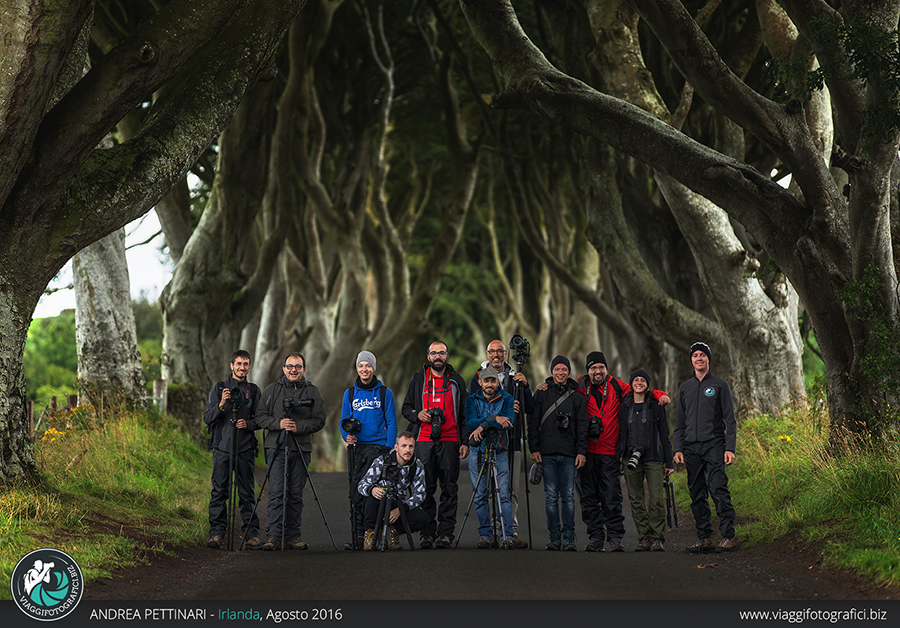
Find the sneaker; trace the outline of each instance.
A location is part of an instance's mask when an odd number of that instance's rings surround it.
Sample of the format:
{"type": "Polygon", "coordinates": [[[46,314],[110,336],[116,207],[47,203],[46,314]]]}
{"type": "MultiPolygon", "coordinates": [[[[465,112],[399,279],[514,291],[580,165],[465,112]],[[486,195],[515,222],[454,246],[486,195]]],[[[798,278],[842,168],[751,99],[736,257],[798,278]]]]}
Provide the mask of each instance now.
{"type": "Polygon", "coordinates": [[[224,540],[222,535],[211,535],[207,543],[207,547],[217,549],[221,546],[224,540]]]}
{"type": "Polygon", "coordinates": [[[262,550],[267,551],[272,551],[280,548],[280,543],[276,543],[276,539],[272,538],[268,538],[266,542],[262,547],[262,550]]]}
{"type": "Polygon", "coordinates": [[[301,540],[299,536],[291,539],[286,542],[287,549],[298,550],[305,550],[309,548],[309,544],[301,540]]]}
{"type": "Polygon", "coordinates": [[[602,552],[603,550],[604,541],[599,539],[591,539],[586,546],[584,551],[589,552],[602,552]]]}
{"type": "Polygon", "coordinates": [[[245,545],[248,549],[253,550],[262,550],[263,544],[259,536],[253,536],[245,541],[245,545]]]}
{"type": "Polygon", "coordinates": [[[434,543],[436,548],[441,549],[448,549],[452,547],[452,539],[448,535],[444,534],[439,536],[438,536],[434,543]]]}
{"type": "Polygon", "coordinates": [[[364,538],[363,547],[363,551],[372,551],[374,543],[375,532],[374,528],[369,530],[366,530],[364,538]]]}
{"type": "Polygon", "coordinates": [[[576,537],[574,531],[564,531],[561,538],[562,550],[565,551],[577,551],[576,543],[576,537]]]}
{"type": "Polygon", "coordinates": [[[529,546],[527,542],[520,538],[515,534],[511,538],[511,544],[513,549],[527,549],[529,546]]]}
{"type": "Polygon", "coordinates": [[[639,541],[635,549],[636,552],[642,552],[651,550],[652,546],[650,539],[646,536],[642,536],[639,541]]]}
{"type": "Polygon", "coordinates": [[[388,549],[393,550],[402,550],[401,541],[401,534],[392,527],[390,527],[389,530],[389,538],[388,536],[389,544],[388,549]]]}
{"type": "Polygon", "coordinates": [[[610,549],[609,551],[614,552],[624,552],[625,548],[623,547],[621,538],[612,538],[614,539],[609,539],[610,549]]]}
{"type": "Polygon", "coordinates": [[[513,537],[508,537],[501,540],[500,543],[500,549],[506,550],[510,550],[515,549],[514,546],[513,537]]]}
{"type": "Polygon", "coordinates": [[[488,537],[481,537],[477,545],[477,549],[490,549],[492,545],[492,540],[488,537]]]}
{"type": "Polygon", "coordinates": [[[706,539],[701,539],[685,548],[685,552],[691,554],[699,554],[713,551],[715,547],[715,544],[711,538],[704,538],[706,539]]]}
{"type": "Polygon", "coordinates": [[[738,542],[733,538],[722,538],[719,542],[715,547],[715,552],[718,553],[734,551],[738,546],[738,542]]]}
{"type": "Polygon", "coordinates": [[[428,535],[426,536],[422,536],[420,540],[420,549],[432,549],[435,547],[434,542],[435,540],[433,536],[428,535]]]}
{"type": "Polygon", "coordinates": [[[664,542],[660,539],[653,539],[650,549],[652,551],[657,551],[661,552],[665,551],[665,547],[664,542]]]}
{"type": "Polygon", "coordinates": [[[557,551],[561,550],[562,545],[561,544],[560,531],[552,531],[549,535],[549,543],[545,546],[545,550],[552,550],[557,551]]]}

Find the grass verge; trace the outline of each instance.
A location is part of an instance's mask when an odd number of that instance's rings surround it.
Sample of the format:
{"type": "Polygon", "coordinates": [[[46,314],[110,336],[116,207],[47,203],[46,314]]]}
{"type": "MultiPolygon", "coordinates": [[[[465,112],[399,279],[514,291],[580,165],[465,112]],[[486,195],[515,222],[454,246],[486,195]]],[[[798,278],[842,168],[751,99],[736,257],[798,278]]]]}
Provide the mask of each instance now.
{"type": "Polygon", "coordinates": [[[207,532],[206,509],[212,458],[178,427],[176,420],[152,411],[120,409],[102,424],[87,406],[56,416],[35,448],[41,472],[40,484],[0,488],[0,574],[0,599],[10,599],[10,577],[17,560],[33,549],[50,547],[66,551],[78,561],[88,581],[146,561],[151,551],[164,551],[178,543],[203,541],[207,532]]]}

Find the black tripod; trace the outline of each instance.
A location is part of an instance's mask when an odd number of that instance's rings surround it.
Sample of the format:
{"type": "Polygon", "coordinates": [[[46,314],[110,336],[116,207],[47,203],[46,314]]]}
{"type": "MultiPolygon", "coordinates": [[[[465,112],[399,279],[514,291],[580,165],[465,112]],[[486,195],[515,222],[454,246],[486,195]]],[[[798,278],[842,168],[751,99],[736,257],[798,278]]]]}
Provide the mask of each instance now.
{"type": "Polygon", "coordinates": [[[493,531],[493,538],[498,538],[496,526],[498,522],[503,541],[501,547],[509,547],[509,539],[506,535],[501,502],[499,479],[496,464],[496,443],[498,436],[489,436],[484,439],[485,445],[485,457],[478,474],[472,496],[466,510],[459,534],[454,543],[454,549],[457,548],[481,482],[482,478],[487,475],[489,490],[489,497],[490,511],[493,531]]]}
{"type": "Polygon", "coordinates": [[[359,500],[354,498],[358,492],[355,474],[357,461],[357,443],[352,443],[347,446],[348,463],[348,475],[351,529],[351,541],[344,549],[357,550],[363,549],[360,537],[360,531],[358,519],[359,515],[359,500]]]}
{"type": "Polygon", "coordinates": [[[666,499],[666,516],[667,524],[669,529],[673,529],[673,518],[674,520],[674,527],[679,527],[679,522],[675,498],[674,491],[674,486],[668,474],[666,475],[663,481],[666,499]]]}
{"type": "MultiPolygon", "coordinates": [[[[238,420],[237,415],[239,410],[237,400],[232,400],[232,416],[230,420],[232,426],[231,435],[231,444],[229,452],[229,470],[228,474],[229,488],[229,494],[226,504],[226,528],[225,532],[226,548],[229,551],[234,551],[235,509],[239,499],[237,487],[237,439],[238,433],[237,422],[238,420]]],[[[250,519],[252,522],[252,514],[250,519]]]]}
{"type": "Polygon", "coordinates": [[[415,550],[406,512],[402,506],[402,500],[395,485],[391,484],[383,487],[386,491],[380,500],[378,512],[376,520],[378,524],[375,531],[375,536],[373,540],[373,549],[377,547],[383,552],[388,547],[388,532],[391,525],[390,516],[394,503],[398,503],[399,517],[408,540],[409,546],[411,551],[415,550]]]}
{"type": "MultiPolygon", "coordinates": [[[[528,471],[526,451],[526,440],[525,436],[526,432],[524,388],[519,381],[514,380],[514,399],[518,402],[520,410],[515,415],[515,424],[522,427],[519,433],[520,445],[520,450],[522,454],[522,483],[525,487],[526,503],[526,513],[528,529],[528,548],[532,550],[533,546],[530,512],[530,488],[528,478],[528,471]]],[[[515,457],[515,453],[511,447],[509,453],[509,463],[510,471],[512,471],[515,457]]],[[[524,363],[524,359],[520,360],[517,354],[517,372],[521,372],[524,363]]],[[[510,491],[512,491],[513,484],[512,479],[512,474],[510,474],[510,491]]]]}

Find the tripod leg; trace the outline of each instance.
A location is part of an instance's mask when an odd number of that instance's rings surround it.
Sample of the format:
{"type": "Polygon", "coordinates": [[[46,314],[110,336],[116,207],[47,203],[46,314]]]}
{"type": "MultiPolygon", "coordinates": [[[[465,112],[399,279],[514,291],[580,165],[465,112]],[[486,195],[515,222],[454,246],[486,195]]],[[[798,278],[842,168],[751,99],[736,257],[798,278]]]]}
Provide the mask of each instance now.
{"type": "Polygon", "coordinates": [[[323,521],[333,546],[333,550],[337,551],[337,546],[332,534],[314,484],[310,473],[308,465],[296,440],[296,436],[291,432],[290,434],[296,444],[301,462],[304,468],[317,505],[323,518],[323,521]]]}
{"type": "Polygon", "coordinates": [[[373,546],[377,545],[380,547],[380,551],[384,552],[386,548],[391,506],[391,499],[387,493],[382,498],[379,507],[379,516],[377,520],[379,523],[379,529],[376,534],[377,539],[373,546]]]}
{"type": "Polygon", "coordinates": [[[284,551],[285,547],[285,534],[287,521],[286,520],[287,510],[288,488],[288,448],[287,439],[285,438],[284,448],[283,473],[282,498],[282,513],[281,522],[282,526],[281,543],[281,551],[284,551]]]}
{"type": "Polygon", "coordinates": [[[348,457],[348,468],[349,498],[351,525],[351,540],[349,549],[354,550],[360,549],[359,544],[359,529],[357,517],[358,515],[358,500],[354,498],[357,492],[355,484],[356,444],[350,444],[347,449],[348,457]]]}
{"type": "MultiPolygon", "coordinates": [[[[253,517],[256,513],[270,475],[271,466],[267,471],[264,481],[261,486],[260,491],[254,505],[251,515],[250,520],[252,521],[253,517]]],[[[239,551],[243,550],[247,535],[248,530],[244,530],[240,546],[239,547],[239,551]]]]}
{"type": "MultiPolygon", "coordinates": [[[[465,511],[464,518],[458,534],[454,542],[453,548],[456,549],[462,537],[462,534],[475,499],[476,494],[482,478],[484,476],[486,469],[486,460],[481,467],[478,474],[470,501],[465,511]]],[[[469,461],[471,464],[471,457],[469,461]]]]}
{"type": "Polygon", "coordinates": [[[230,452],[229,475],[229,488],[228,513],[226,535],[226,546],[229,551],[234,551],[234,539],[236,518],[235,513],[238,499],[237,484],[237,428],[235,423],[232,428],[232,435],[230,452]]]}
{"type": "Polygon", "coordinates": [[[493,480],[495,488],[495,508],[499,514],[498,518],[502,539],[503,537],[503,546],[506,546],[509,539],[506,533],[505,520],[503,515],[502,500],[502,494],[499,482],[499,473],[497,469],[496,457],[493,458],[491,470],[493,475],[493,480]]]}
{"type": "Polygon", "coordinates": [[[400,515],[400,519],[407,537],[411,552],[415,550],[414,543],[409,524],[407,515],[405,510],[404,510],[402,502],[401,503],[399,511],[400,515]]]}

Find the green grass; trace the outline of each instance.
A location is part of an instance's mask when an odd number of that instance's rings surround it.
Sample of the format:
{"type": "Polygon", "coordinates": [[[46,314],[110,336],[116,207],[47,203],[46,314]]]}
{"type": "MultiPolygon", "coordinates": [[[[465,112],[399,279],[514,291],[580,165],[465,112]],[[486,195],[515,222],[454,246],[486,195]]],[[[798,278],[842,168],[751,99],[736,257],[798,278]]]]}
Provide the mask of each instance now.
{"type": "MultiPolygon", "coordinates": [[[[900,436],[891,431],[883,442],[857,442],[830,447],[827,414],[822,408],[811,410],[787,410],[777,417],[766,415],[745,419],[739,427],[737,461],[729,470],[729,484],[740,525],[736,534],[748,545],[763,543],[796,532],[797,542],[820,552],[825,563],[850,569],[883,585],[900,585],[900,436]]],[[[688,503],[684,474],[678,474],[682,503],[688,503]]]]}
{"type": "Polygon", "coordinates": [[[100,422],[89,408],[83,407],[57,416],[35,448],[41,474],[40,484],[0,488],[0,554],[0,598],[9,600],[11,572],[20,558],[33,549],[51,547],[65,551],[76,559],[89,581],[121,569],[143,563],[152,551],[168,551],[174,544],[203,541],[207,530],[206,512],[212,458],[185,434],[174,419],[149,411],[119,409],[100,422]]]}

